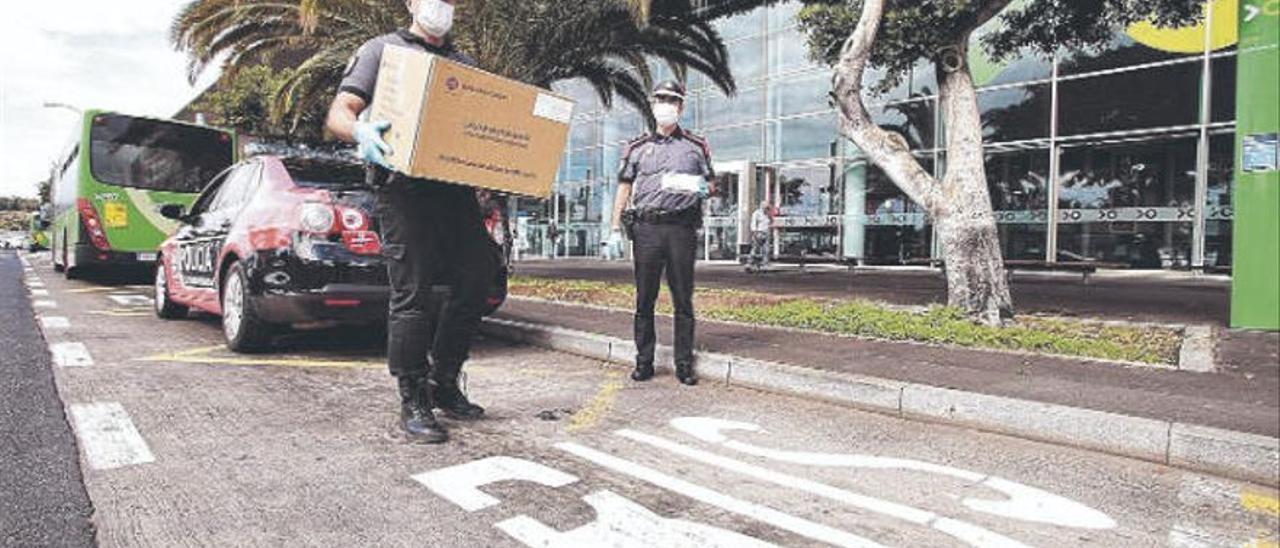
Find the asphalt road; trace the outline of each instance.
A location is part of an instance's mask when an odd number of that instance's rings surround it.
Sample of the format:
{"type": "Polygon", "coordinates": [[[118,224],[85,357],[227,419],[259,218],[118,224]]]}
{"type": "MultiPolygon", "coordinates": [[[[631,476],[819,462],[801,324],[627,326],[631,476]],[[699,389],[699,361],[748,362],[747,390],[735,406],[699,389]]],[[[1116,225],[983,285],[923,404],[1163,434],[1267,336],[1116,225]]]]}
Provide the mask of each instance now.
{"type": "MultiPolygon", "coordinates": [[[[644,384],[631,383],[622,369],[563,354],[481,340],[468,367],[468,392],[490,412],[477,423],[449,423],[453,440],[444,446],[407,445],[395,430],[395,397],[376,342],[338,329],[284,336],[273,353],[237,356],[223,349],[216,319],[204,317],[164,322],[151,316],[148,286],[63,280],[39,257],[27,277],[49,291],[33,303],[57,358],[52,370],[75,433],[98,541],[103,546],[645,546],[1020,546],[1231,546],[1277,540],[1276,490],[1115,457],[935,424],[907,421],[820,403],[707,383],[687,389],[666,375],[644,384]]],[[[14,292],[15,257],[2,256],[0,296],[14,292]]],[[[7,357],[17,343],[5,328],[0,347],[7,357]]],[[[5,296],[6,319],[18,304],[5,296]]],[[[17,454],[40,449],[20,444],[17,454]]]]}

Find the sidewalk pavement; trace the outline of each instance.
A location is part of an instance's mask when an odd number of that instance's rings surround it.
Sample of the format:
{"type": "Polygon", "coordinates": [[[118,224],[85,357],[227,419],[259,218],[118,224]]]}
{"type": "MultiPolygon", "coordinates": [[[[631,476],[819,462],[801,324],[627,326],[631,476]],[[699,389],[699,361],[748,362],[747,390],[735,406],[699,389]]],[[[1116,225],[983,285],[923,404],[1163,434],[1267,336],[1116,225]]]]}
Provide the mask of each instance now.
{"type": "MultiPolygon", "coordinates": [[[[1246,340],[1223,354],[1219,372],[1199,373],[1069,359],[863,339],[794,330],[700,320],[698,327],[698,371],[704,381],[741,385],[827,400],[900,416],[958,424],[1108,452],[1280,486],[1280,357],[1275,334],[1233,332],[1223,338],[1246,340]]],[[[628,365],[634,361],[630,312],[512,297],[486,325],[487,334],[628,365]]],[[[659,340],[670,340],[671,319],[659,318],[659,340]]],[[[663,346],[659,366],[670,368],[670,350],[663,346]]],[[[655,382],[675,382],[661,376],[655,382]]]]}

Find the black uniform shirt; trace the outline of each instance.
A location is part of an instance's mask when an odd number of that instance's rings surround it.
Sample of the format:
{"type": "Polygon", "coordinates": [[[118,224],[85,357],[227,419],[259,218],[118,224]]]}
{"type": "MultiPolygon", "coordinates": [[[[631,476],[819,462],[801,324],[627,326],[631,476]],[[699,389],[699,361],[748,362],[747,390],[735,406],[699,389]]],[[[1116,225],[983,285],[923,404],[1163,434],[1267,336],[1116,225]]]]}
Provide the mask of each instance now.
{"type": "Polygon", "coordinates": [[[628,143],[623,153],[618,175],[619,184],[633,184],[633,205],[638,210],[660,209],[670,211],[678,211],[701,207],[701,198],[694,192],[674,187],[673,183],[688,183],[691,176],[713,180],[715,175],[711,163],[709,147],[704,139],[678,127],[669,137],[652,132],[628,143]],[[670,178],[671,174],[685,178],[670,178]]]}
{"type": "Polygon", "coordinates": [[[402,29],[395,32],[373,38],[364,43],[356,52],[348,63],[338,90],[356,94],[368,104],[372,102],[383,48],[387,45],[394,45],[426,51],[469,66],[476,66],[475,59],[455,49],[451,45],[435,46],[407,30],[402,29]]]}

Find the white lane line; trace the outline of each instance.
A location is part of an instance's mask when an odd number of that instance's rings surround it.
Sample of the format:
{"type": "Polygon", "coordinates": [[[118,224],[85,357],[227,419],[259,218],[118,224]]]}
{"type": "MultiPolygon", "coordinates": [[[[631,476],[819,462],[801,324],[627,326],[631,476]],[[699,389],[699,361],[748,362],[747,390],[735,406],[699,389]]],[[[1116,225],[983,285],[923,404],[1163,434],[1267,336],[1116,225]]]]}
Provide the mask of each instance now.
{"type": "Polygon", "coordinates": [[[134,306],[152,306],[152,299],[144,296],[131,294],[112,294],[107,297],[118,305],[127,307],[134,306]]]}
{"type": "Polygon", "coordinates": [[[571,442],[555,444],[555,447],[605,468],[621,473],[727,511],[760,521],[805,537],[838,546],[880,547],[884,546],[863,537],[778,511],[773,508],[741,500],[660,472],[656,470],[571,442]]]}
{"type": "Polygon", "coordinates": [[[51,329],[70,329],[70,322],[66,317],[56,316],[41,316],[40,321],[44,329],[48,330],[51,329]]]}
{"type": "Polygon", "coordinates": [[[946,517],[927,511],[885,500],[858,494],[815,481],[771,470],[676,443],[667,439],[627,429],[615,431],[618,436],[645,444],[710,465],[785,487],[793,488],[869,511],[923,526],[928,526],[972,546],[991,547],[1028,548],[1023,543],[970,523],[946,517]]]}
{"type": "Polygon", "coordinates": [[[31,296],[38,297],[44,297],[49,295],[48,290],[44,289],[29,289],[31,296]]]}
{"type": "Polygon", "coordinates": [[[56,301],[50,300],[36,300],[32,303],[34,308],[57,308],[57,304],[56,301]]]}
{"type": "Polygon", "coordinates": [[[83,343],[77,342],[63,342],[50,344],[50,350],[54,363],[61,367],[85,367],[94,365],[93,360],[87,348],[83,343]]]}
{"type": "Polygon", "coordinates": [[[105,470],[152,462],[155,460],[148,446],[135,427],[128,414],[118,402],[98,402],[86,404],[72,404],[69,409],[75,424],[77,433],[89,464],[94,469],[105,470]]]}

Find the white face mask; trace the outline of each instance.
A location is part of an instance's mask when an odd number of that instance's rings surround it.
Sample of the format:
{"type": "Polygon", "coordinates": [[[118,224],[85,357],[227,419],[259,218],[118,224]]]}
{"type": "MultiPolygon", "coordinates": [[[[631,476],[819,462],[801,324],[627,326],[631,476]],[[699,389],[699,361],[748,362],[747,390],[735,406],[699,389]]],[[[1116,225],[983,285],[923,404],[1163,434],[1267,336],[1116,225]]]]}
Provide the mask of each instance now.
{"type": "Polygon", "coordinates": [[[454,6],[442,0],[421,0],[415,20],[430,36],[443,37],[451,30],[453,24],[454,6]]]}
{"type": "Polygon", "coordinates": [[[680,116],[679,107],[671,103],[655,103],[652,107],[653,115],[658,126],[663,127],[671,127],[678,123],[680,116]]]}

